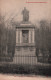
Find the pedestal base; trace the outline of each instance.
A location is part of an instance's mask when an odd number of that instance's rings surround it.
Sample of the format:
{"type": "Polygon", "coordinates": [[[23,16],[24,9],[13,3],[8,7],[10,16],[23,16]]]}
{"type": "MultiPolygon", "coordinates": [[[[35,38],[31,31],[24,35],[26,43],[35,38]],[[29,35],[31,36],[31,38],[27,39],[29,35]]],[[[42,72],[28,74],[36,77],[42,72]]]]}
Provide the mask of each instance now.
{"type": "Polygon", "coordinates": [[[36,50],[36,48],[34,47],[16,47],[15,50],[15,54],[13,59],[13,63],[16,64],[29,64],[33,65],[37,63],[36,50]]]}

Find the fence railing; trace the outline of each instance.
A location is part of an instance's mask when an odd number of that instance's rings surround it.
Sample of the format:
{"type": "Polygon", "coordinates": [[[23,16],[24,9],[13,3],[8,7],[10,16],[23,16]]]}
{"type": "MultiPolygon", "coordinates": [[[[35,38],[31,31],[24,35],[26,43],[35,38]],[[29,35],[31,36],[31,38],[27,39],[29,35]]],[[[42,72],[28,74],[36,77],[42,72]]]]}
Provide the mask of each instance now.
{"type": "Polygon", "coordinates": [[[5,56],[1,57],[0,55],[0,62],[13,62],[15,64],[32,64],[30,65],[37,64],[39,62],[44,63],[48,63],[49,59],[48,57],[38,56],[23,56],[17,55],[19,56],[13,56],[15,57],[10,56],[12,57],[5,56]]]}

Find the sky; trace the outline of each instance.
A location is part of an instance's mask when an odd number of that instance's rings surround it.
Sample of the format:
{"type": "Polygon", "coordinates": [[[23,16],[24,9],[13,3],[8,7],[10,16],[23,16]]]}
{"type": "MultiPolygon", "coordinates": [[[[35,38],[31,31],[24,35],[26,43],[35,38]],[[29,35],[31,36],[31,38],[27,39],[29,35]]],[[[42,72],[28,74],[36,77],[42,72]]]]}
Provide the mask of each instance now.
{"type": "Polygon", "coordinates": [[[43,19],[47,20],[51,20],[51,5],[50,7],[51,3],[51,0],[0,0],[0,11],[2,15],[5,15],[5,20],[6,20],[13,17],[16,21],[18,21],[22,20],[22,14],[21,13],[25,6],[27,9],[28,11],[29,9],[29,13],[30,17],[29,19],[31,22],[35,22],[35,23],[39,21],[40,20],[45,20],[43,19]],[[27,2],[48,2],[46,3],[25,3],[27,2]]]}

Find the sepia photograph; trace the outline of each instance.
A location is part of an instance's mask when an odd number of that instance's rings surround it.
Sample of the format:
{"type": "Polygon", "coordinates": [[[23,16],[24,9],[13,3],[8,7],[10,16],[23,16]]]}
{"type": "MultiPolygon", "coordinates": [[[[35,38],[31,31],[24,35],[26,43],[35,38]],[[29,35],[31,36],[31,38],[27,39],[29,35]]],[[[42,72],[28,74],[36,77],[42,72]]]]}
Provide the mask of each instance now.
{"type": "MultiPolygon", "coordinates": [[[[33,77],[38,80],[41,80],[41,78],[45,77],[45,80],[49,79],[46,77],[51,77],[51,0],[0,0],[0,80],[19,80],[19,79],[22,80],[21,77],[22,76],[22,78],[25,77],[24,80],[28,79],[27,77],[31,78],[28,80],[32,80],[31,77],[33,77]],[[16,79],[16,77],[20,77],[20,78],[16,79]],[[9,79],[7,78],[10,77],[9,79]],[[15,79],[14,78],[15,76],[15,79]]],[[[44,80],[43,78],[42,80],[44,80]]]]}

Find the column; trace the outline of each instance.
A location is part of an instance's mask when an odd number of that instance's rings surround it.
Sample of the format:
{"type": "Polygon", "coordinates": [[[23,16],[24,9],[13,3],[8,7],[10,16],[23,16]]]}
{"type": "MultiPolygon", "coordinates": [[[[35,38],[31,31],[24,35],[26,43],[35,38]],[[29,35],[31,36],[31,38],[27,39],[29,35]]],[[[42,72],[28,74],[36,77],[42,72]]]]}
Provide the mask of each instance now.
{"type": "Polygon", "coordinates": [[[18,43],[20,43],[20,30],[18,30],[18,43]]]}
{"type": "Polygon", "coordinates": [[[16,29],[16,43],[18,43],[18,29],[16,29]]]}
{"type": "Polygon", "coordinates": [[[35,43],[35,32],[33,28],[32,31],[32,43],[35,43]]]}
{"type": "Polygon", "coordinates": [[[31,30],[29,30],[29,43],[31,43],[31,30]]]}
{"type": "Polygon", "coordinates": [[[20,30],[20,43],[22,43],[22,30],[20,30]]]}

